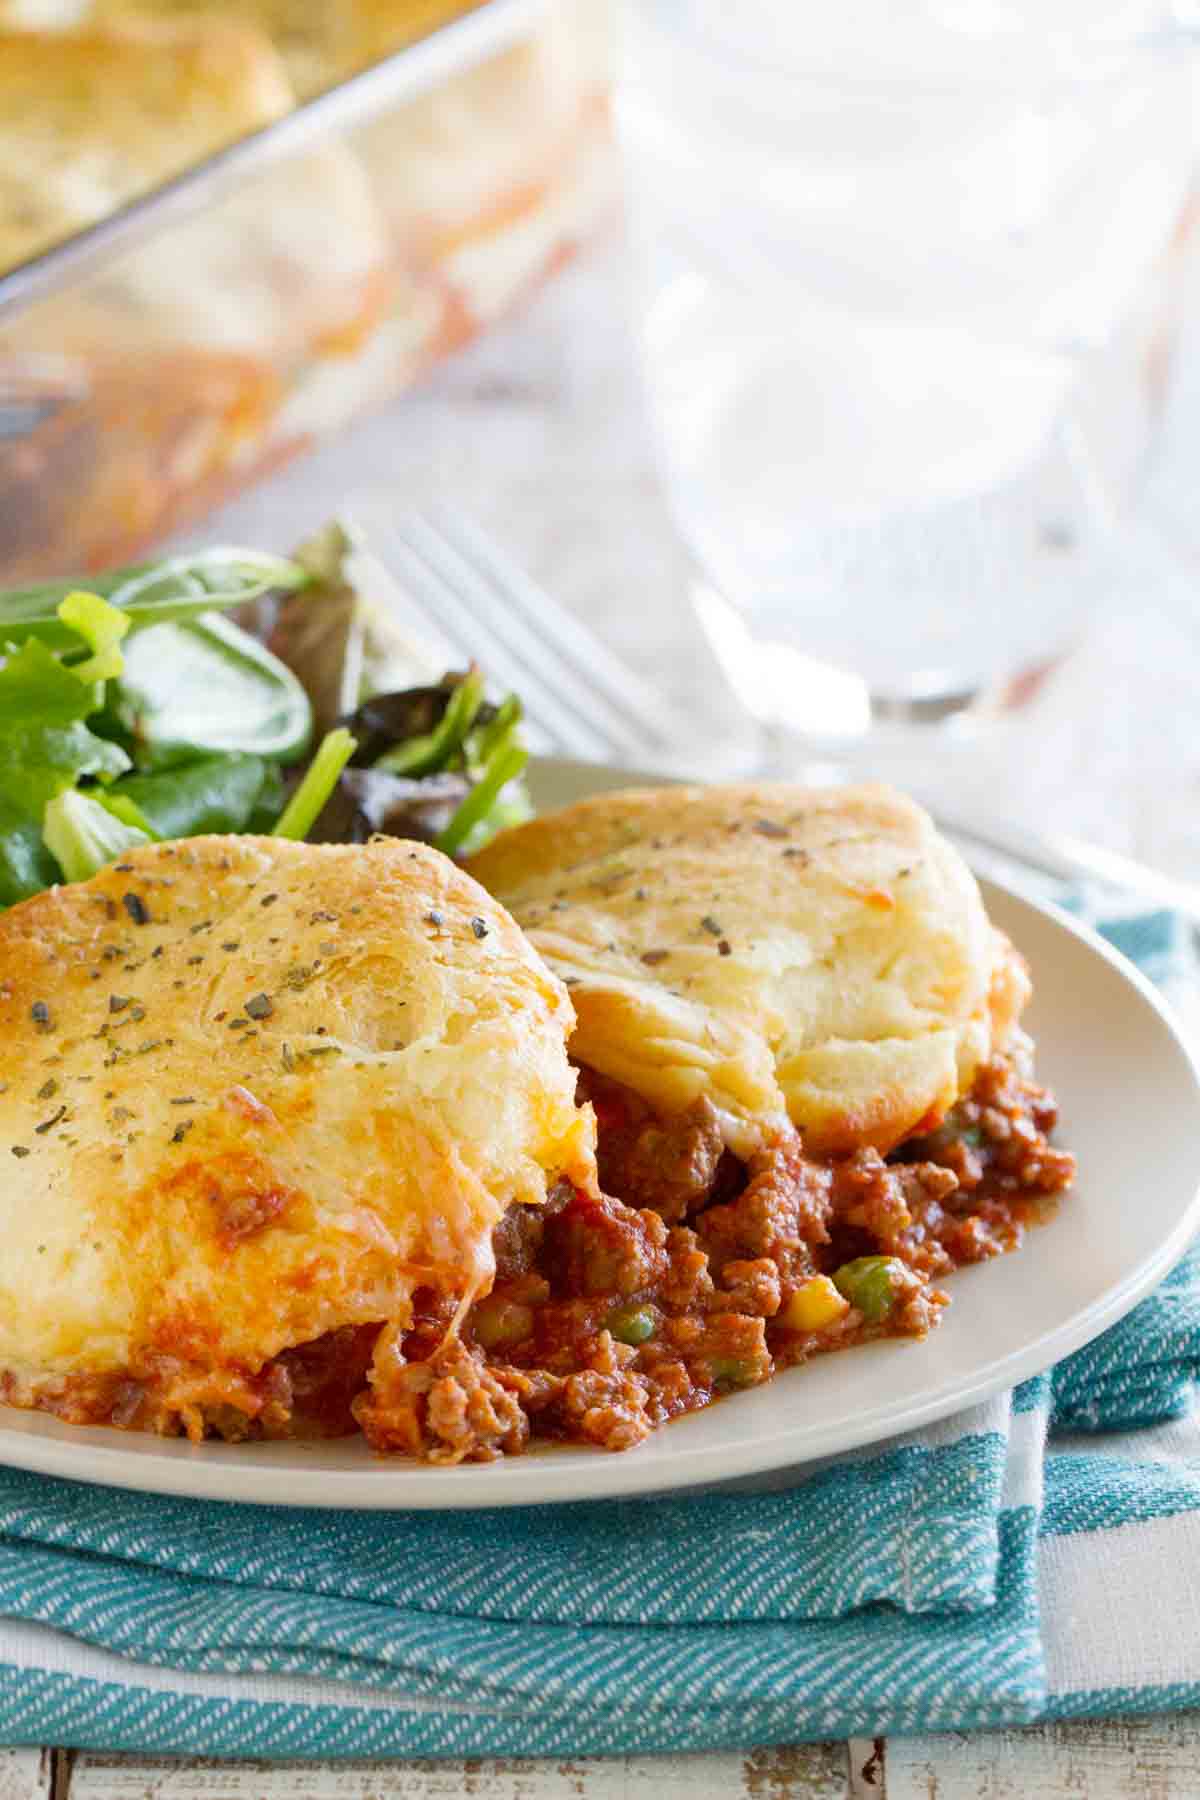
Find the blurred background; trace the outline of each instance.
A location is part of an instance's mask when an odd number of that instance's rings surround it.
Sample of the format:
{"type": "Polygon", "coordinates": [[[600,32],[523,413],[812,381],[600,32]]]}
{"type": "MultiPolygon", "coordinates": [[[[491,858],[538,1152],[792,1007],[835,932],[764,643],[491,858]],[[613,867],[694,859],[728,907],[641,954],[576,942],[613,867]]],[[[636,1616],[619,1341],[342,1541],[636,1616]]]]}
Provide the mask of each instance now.
{"type": "Polygon", "coordinates": [[[486,0],[0,0],[0,582],[12,584],[129,561],[153,545],[229,541],[287,550],[352,501],[366,518],[437,497],[460,507],[654,686],[680,725],[678,767],[894,778],[953,813],[1084,838],[1200,881],[1200,514],[1200,241],[1191,11],[1125,0],[849,0],[816,14],[783,0],[486,0]]]}

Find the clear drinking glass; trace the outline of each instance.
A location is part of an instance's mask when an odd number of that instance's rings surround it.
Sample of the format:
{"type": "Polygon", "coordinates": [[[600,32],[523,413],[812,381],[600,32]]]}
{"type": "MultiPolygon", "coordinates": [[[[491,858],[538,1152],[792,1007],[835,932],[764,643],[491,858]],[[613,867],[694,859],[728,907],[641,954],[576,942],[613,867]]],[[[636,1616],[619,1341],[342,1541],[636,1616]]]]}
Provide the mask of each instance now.
{"type": "Polygon", "coordinates": [[[1140,0],[847,0],[815,7],[774,0],[626,0],[617,112],[627,163],[640,347],[669,503],[708,580],[696,590],[701,619],[738,692],[759,718],[831,740],[854,739],[886,722],[946,719],[989,700],[1018,701],[1068,645],[1109,584],[1106,540],[1128,496],[1155,415],[1171,335],[1170,274],[1191,234],[1192,67],[1174,23],[1140,0]]]}

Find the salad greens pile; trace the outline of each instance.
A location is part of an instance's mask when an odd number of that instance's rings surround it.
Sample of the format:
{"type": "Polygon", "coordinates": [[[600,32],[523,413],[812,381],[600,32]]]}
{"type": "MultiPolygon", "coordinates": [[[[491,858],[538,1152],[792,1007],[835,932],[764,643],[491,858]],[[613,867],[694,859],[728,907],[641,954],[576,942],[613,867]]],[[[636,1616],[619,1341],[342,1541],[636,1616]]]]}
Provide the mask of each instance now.
{"type": "Polygon", "coordinates": [[[531,817],[532,807],[521,777],[529,756],[520,739],[521,706],[512,694],[497,706],[485,700],[483,676],[473,669],[446,677],[436,686],[418,687],[369,699],[345,719],[359,746],[340,784],[360,815],[350,830],[338,829],[338,835],[361,839],[373,830],[426,837],[447,854],[469,856],[498,830],[531,817]]]}
{"type": "Polygon", "coordinates": [[[388,662],[366,653],[370,614],[346,579],[337,527],[313,542],[322,554],[288,559],[250,550],[216,549],[166,559],[79,582],[60,581],[0,594],[0,906],[11,905],[58,881],[84,879],[137,844],[204,833],[249,831],[325,841],[361,841],[376,831],[425,838],[451,854],[469,854],[500,827],[529,816],[518,699],[488,702],[478,670],[448,675],[436,685],[372,694],[369,671],[388,662]],[[325,732],[305,770],[316,722],[325,732]],[[346,710],[340,719],[329,716],[335,694],[346,710]]]}

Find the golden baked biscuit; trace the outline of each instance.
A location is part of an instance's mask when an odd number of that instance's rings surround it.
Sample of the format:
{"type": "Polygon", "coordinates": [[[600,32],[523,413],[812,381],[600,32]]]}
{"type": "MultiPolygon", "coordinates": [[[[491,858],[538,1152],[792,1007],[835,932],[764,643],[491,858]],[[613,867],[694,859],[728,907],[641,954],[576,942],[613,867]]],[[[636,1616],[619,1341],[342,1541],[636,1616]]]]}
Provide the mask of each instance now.
{"type": "Polygon", "coordinates": [[[0,269],[20,262],[99,219],[234,140],[290,111],[294,100],[280,60],[267,40],[233,20],[206,17],[176,21],[129,19],[113,25],[62,32],[4,29],[0,17],[0,269]]]}
{"type": "Polygon", "coordinates": [[[69,1417],[221,1430],[230,1407],[247,1422],[272,1404],[271,1358],[339,1331],[384,1320],[405,1327],[418,1288],[468,1304],[492,1282],[492,1230],[510,1204],[539,1205],[560,1176],[594,1189],[594,1119],[578,1107],[564,1045],[574,1020],[569,1000],[504,911],[447,858],[422,845],[383,839],[362,847],[312,846],[256,837],[208,837],[143,848],[88,882],[50,890],[0,915],[0,1153],[6,1170],[0,1206],[5,1253],[0,1270],[0,1391],[12,1401],[51,1407],[69,1417]]]}
{"type": "Polygon", "coordinates": [[[505,904],[570,991],[579,1021],[570,1047],[573,1059],[630,1087],[664,1113],[680,1112],[703,1095],[717,1108],[730,1149],[747,1156],[790,1116],[815,1153],[892,1148],[924,1122],[940,1117],[968,1087],[978,1064],[1011,1026],[1028,992],[1022,968],[990,926],[973,875],[919,807],[883,786],[810,790],[781,785],[672,787],[605,793],[501,835],[475,859],[471,871],[505,904]]]}
{"type": "Polygon", "coordinates": [[[469,0],[93,0],[89,10],[92,18],[115,19],[142,16],[170,19],[217,15],[254,29],[275,46],[282,57],[298,99],[305,99],[344,79],[470,8],[469,0]]]}

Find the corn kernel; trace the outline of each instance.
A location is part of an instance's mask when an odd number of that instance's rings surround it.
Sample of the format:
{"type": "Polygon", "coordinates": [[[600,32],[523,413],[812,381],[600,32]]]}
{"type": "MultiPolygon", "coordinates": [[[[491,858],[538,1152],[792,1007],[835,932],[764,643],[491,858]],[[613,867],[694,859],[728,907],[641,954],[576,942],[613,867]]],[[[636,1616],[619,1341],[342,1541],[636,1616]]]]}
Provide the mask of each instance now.
{"type": "Polygon", "coordinates": [[[799,1332],[814,1332],[822,1329],[844,1316],[849,1311],[849,1304],[830,1279],[822,1274],[811,1278],[793,1292],[778,1318],[788,1329],[799,1332]]]}

